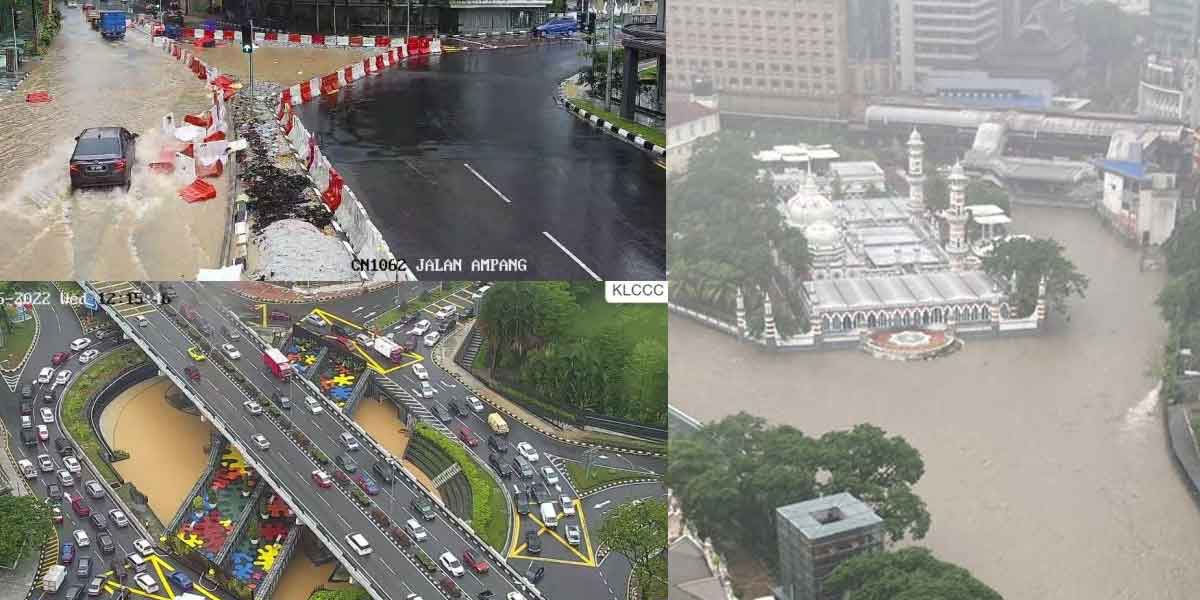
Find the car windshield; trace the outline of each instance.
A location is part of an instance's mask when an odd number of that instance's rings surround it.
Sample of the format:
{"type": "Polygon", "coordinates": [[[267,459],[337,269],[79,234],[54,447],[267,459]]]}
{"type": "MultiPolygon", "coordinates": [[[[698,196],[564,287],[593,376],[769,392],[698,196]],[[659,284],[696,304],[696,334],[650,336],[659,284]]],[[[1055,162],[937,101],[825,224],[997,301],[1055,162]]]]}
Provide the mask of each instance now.
{"type": "Polygon", "coordinates": [[[75,152],[75,157],[87,156],[110,155],[120,155],[121,152],[120,145],[117,138],[113,137],[101,138],[89,137],[87,138],[81,138],[78,142],[75,152]]]}

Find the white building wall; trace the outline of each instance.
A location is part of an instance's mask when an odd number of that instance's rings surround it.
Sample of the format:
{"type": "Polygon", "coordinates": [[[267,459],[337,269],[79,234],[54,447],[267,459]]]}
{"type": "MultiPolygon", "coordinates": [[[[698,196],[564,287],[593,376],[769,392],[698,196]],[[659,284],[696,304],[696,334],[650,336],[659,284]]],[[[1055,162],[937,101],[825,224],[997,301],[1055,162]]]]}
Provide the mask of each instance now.
{"type": "Polygon", "coordinates": [[[1125,193],[1124,184],[1124,179],[1118,175],[1106,172],[1104,175],[1104,182],[1102,198],[1102,202],[1105,209],[1111,214],[1115,214],[1121,212],[1122,199],[1125,193]]]}

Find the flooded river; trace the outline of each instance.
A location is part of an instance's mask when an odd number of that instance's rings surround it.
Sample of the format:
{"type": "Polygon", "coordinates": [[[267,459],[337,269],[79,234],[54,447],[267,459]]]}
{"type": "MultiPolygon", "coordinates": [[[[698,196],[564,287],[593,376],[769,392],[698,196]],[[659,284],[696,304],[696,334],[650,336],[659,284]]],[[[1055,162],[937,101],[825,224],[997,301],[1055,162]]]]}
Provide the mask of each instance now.
{"type": "Polygon", "coordinates": [[[937,361],[907,364],[873,359],[856,352],[767,354],[687,320],[673,316],[670,326],[671,403],[705,422],[743,409],[815,435],[869,421],[906,438],[923,454],[927,471],[917,488],[934,520],[924,543],[945,559],[963,565],[1010,600],[1050,599],[1180,600],[1197,597],[1200,579],[1200,513],[1170,461],[1151,372],[1166,332],[1153,302],[1165,276],[1139,272],[1137,255],[1105,231],[1090,212],[1018,207],[1014,215],[1017,231],[1062,240],[1075,264],[1092,279],[1087,299],[1073,302],[1070,322],[1057,321],[1044,336],[970,341],[960,353],[937,361]],[[713,369],[714,355],[725,367],[713,369]]]}
{"type": "Polygon", "coordinates": [[[12,242],[0,258],[0,279],[194,278],[197,268],[218,266],[227,208],[218,200],[190,205],[175,197],[178,185],[167,177],[149,174],[147,166],[162,144],[156,133],[162,116],[172,111],[181,122],[183,114],[207,108],[204,86],[184,68],[150,45],[148,36],[131,28],[124,41],[106,42],[86,25],[79,10],[64,8],[63,28],[49,54],[33,67],[33,72],[18,92],[0,95],[0,239],[12,242]],[[74,147],[74,137],[87,127],[122,126],[139,135],[132,190],[101,189],[69,193],[68,161],[74,147]],[[50,103],[26,104],[24,93],[46,90],[53,99],[50,103]]]}

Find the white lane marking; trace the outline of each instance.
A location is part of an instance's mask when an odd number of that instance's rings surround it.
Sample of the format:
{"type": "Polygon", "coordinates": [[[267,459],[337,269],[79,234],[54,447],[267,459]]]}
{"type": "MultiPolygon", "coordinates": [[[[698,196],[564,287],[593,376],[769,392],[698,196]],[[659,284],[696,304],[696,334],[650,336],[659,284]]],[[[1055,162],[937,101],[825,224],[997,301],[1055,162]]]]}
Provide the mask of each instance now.
{"type": "Polygon", "coordinates": [[[577,264],[583,269],[596,281],[602,281],[602,279],[575,255],[571,252],[547,231],[542,233],[549,239],[561,250],[565,253],[577,264]]]}
{"type": "Polygon", "coordinates": [[[468,169],[473,174],[490,189],[508,204],[512,202],[490,182],[468,164],[464,162],[464,167],[468,169]]]}
{"type": "Polygon", "coordinates": [[[377,313],[373,311],[366,314],[361,318],[365,319],[369,319],[372,317],[377,314],[377,313]]]}
{"type": "Polygon", "coordinates": [[[598,510],[606,506],[611,503],[611,500],[606,500],[606,501],[596,504],[593,508],[598,510]]]}
{"type": "Polygon", "coordinates": [[[359,306],[351,311],[352,313],[356,313],[364,309],[364,307],[363,306],[359,306]]]}

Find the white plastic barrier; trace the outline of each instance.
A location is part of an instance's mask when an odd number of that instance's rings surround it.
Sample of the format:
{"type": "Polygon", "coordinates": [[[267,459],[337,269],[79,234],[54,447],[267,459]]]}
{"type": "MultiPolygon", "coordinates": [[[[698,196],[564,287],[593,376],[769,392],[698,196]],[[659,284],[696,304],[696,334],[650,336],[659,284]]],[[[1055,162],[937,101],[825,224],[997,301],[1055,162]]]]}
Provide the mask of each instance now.
{"type": "Polygon", "coordinates": [[[187,184],[192,183],[196,178],[195,162],[192,158],[187,156],[180,152],[176,152],[174,162],[174,172],[178,181],[187,184]]]}

